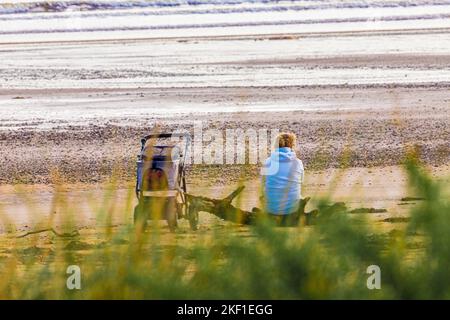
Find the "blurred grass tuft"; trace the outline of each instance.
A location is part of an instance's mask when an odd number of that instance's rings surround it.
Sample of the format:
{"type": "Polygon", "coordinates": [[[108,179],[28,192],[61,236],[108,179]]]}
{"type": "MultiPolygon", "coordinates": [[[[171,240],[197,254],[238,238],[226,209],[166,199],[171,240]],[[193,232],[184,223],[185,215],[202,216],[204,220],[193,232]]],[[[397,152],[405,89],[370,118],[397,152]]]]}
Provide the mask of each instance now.
{"type": "MultiPolygon", "coordinates": [[[[95,233],[96,245],[87,245],[84,232],[74,239],[61,239],[54,235],[36,235],[20,239],[2,238],[4,251],[0,251],[0,299],[345,299],[450,299],[450,203],[440,192],[445,185],[431,179],[417,162],[416,157],[412,156],[405,161],[411,187],[417,196],[427,199],[411,209],[411,219],[405,232],[397,232],[386,237],[377,235],[370,224],[362,218],[349,215],[338,206],[331,206],[327,200],[316,201],[321,213],[316,224],[310,227],[276,228],[264,221],[248,229],[250,236],[242,237],[233,231],[233,226],[214,229],[210,232],[181,231],[170,233],[155,225],[144,233],[137,232],[132,225],[113,226],[113,215],[127,215],[132,213],[132,192],[121,208],[115,202],[113,181],[107,188],[108,193],[98,211],[98,221],[95,233]],[[75,264],[81,267],[81,290],[68,290],[66,286],[66,267],[75,264]],[[378,265],[381,270],[381,290],[369,290],[365,284],[369,275],[365,272],[369,265],[378,265]],[[411,255],[409,241],[412,234],[424,240],[413,248],[421,253],[411,255]]],[[[72,217],[77,211],[75,204],[66,199],[54,198],[54,208],[69,213],[65,228],[74,228],[72,217]]]]}

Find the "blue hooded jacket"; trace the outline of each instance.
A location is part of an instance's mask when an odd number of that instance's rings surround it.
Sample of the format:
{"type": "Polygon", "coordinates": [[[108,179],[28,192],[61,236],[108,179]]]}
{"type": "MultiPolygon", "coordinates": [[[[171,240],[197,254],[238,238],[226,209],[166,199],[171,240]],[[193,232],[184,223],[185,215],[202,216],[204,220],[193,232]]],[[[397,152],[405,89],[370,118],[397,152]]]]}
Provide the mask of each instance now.
{"type": "Polygon", "coordinates": [[[302,161],[297,158],[295,152],[290,148],[284,147],[276,149],[265,162],[261,173],[265,179],[264,184],[264,190],[266,210],[272,214],[286,215],[294,212],[298,209],[299,201],[301,198],[301,183],[303,182],[304,172],[302,161]]]}

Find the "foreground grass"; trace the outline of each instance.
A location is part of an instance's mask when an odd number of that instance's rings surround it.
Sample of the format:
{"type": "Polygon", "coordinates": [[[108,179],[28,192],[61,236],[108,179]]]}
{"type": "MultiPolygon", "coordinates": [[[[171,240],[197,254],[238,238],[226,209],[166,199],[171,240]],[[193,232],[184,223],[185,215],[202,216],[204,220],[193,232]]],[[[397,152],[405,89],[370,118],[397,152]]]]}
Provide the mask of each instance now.
{"type": "MultiPolygon", "coordinates": [[[[96,230],[80,230],[80,236],[65,238],[47,234],[32,235],[22,238],[6,237],[0,250],[0,298],[5,299],[230,299],[411,299],[450,299],[450,203],[441,193],[444,186],[432,180],[413,162],[407,164],[411,185],[417,196],[427,199],[410,211],[411,219],[405,230],[384,236],[376,233],[364,219],[355,218],[336,207],[329,208],[327,200],[319,202],[320,215],[314,227],[276,228],[265,222],[242,231],[242,236],[237,236],[236,227],[232,225],[206,232],[185,232],[169,233],[163,228],[155,227],[143,234],[138,232],[130,225],[113,225],[111,221],[114,214],[129,214],[132,210],[131,194],[126,203],[118,205],[109,195],[98,209],[99,225],[96,230]],[[381,269],[381,289],[369,290],[367,286],[367,267],[375,264],[381,269]],[[67,268],[72,265],[79,266],[81,274],[81,290],[69,290],[66,285],[68,277],[67,268]],[[411,248],[411,237],[421,238],[419,248],[411,248]]],[[[55,205],[74,215],[78,209],[64,199],[54,199],[55,205]]],[[[67,231],[75,228],[71,218],[63,222],[67,231]]]]}

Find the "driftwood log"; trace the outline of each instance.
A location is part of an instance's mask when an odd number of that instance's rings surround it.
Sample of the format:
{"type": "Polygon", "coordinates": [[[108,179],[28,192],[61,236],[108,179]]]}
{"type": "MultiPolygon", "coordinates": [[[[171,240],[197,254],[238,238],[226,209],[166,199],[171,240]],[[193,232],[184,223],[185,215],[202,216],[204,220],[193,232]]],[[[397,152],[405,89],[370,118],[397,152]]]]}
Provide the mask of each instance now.
{"type": "Polygon", "coordinates": [[[197,196],[190,194],[186,194],[186,198],[189,204],[190,214],[196,214],[199,212],[206,212],[214,215],[224,220],[242,224],[252,224],[261,219],[271,218],[276,224],[285,226],[298,225],[303,218],[304,224],[309,224],[314,217],[318,214],[317,210],[305,213],[305,207],[310,198],[301,199],[300,205],[298,211],[291,215],[289,215],[289,219],[285,219],[281,216],[270,215],[261,209],[255,207],[251,211],[243,210],[232,205],[231,203],[235,197],[241,193],[245,187],[241,186],[226,197],[222,199],[217,199],[201,196],[197,196]]]}

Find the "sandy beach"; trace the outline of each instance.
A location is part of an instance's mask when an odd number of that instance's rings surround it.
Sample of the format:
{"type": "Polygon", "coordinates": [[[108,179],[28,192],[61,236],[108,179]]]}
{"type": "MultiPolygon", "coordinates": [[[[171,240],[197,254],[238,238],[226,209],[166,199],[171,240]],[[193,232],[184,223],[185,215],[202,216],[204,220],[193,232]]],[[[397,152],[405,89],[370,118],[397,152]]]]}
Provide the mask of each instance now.
{"type": "MultiPolygon", "coordinates": [[[[303,194],[317,199],[328,195],[332,201],[345,201],[350,208],[371,207],[388,209],[387,213],[367,216],[386,231],[397,227],[384,219],[395,217],[405,218],[415,202],[402,204],[401,197],[414,196],[407,187],[407,177],[402,167],[406,151],[413,147],[418,150],[423,163],[434,177],[446,180],[450,175],[449,159],[450,123],[448,108],[450,97],[448,88],[431,86],[401,87],[390,88],[344,88],[328,87],[308,88],[294,87],[276,88],[164,89],[130,90],[118,92],[107,90],[79,90],[3,92],[2,100],[11,99],[18,94],[39,100],[41,96],[63,99],[111,99],[117,105],[124,103],[132,104],[141,99],[151,104],[176,105],[188,100],[197,105],[215,103],[216,109],[195,113],[176,113],[165,116],[104,116],[76,121],[39,119],[16,122],[12,128],[3,125],[1,132],[0,149],[3,156],[0,160],[2,171],[0,204],[8,219],[2,224],[4,229],[12,221],[19,231],[33,230],[44,224],[56,198],[65,197],[77,208],[76,221],[79,228],[88,228],[97,223],[95,214],[99,199],[112,196],[124,203],[131,197],[134,204],[135,160],[140,148],[140,138],[158,127],[170,131],[181,126],[190,130],[192,121],[200,121],[205,131],[212,128],[224,133],[226,129],[276,129],[295,132],[299,138],[298,154],[305,164],[307,178],[303,194]],[[221,103],[240,104],[243,89],[246,93],[246,104],[254,104],[271,99],[280,103],[297,98],[315,103],[322,101],[348,107],[321,111],[306,110],[282,111],[218,112],[221,103]],[[107,195],[107,183],[112,181],[119,189],[112,195],[107,195]],[[38,207],[41,213],[38,218],[30,213],[38,207]],[[339,187],[331,189],[337,181],[339,187]]],[[[193,164],[188,166],[188,192],[221,198],[242,183],[247,187],[237,205],[249,210],[258,205],[259,183],[259,165],[217,165],[193,164]]],[[[224,223],[205,213],[201,215],[201,228],[224,223]]],[[[119,225],[129,223],[131,218],[129,214],[115,216],[112,221],[119,225]]],[[[57,212],[55,216],[64,219],[65,212],[57,212]]],[[[189,228],[186,221],[180,225],[182,230],[189,228]]],[[[93,111],[86,105],[85,114],[93,111]]]]}
{"type": "MultiPolygon", "coordinates": [[[[304,195],[323,196],[331,185],[338,169],[344,169],[344,177],[337,194],[331,195],[334,201],[350,201],[352,207],[369,206],[389,208],[389,214],[378,217],[378,222],[390,216],[402,215],[409,206],[398,206],[399,198],[409,195],[402,166],[406,150],[414,148],[419,152],[420,158],[434,176],[445,179],[449,176],[450,106],[449,83],[425,81],[365,83],[321,83],[314,77],[308,85],[293,85],[281,82],[270,85],[259,85],[247,81],[242,68],[259,69],[270,77],[273,67],[283,74],[301,75],[307,69],[321,74],[322,70],[366,70],[369,75],[374,71],[404,68],[408,70],[447,70],[449,55],[373,54],[352,54],[323,57],[285,57],[272,46],[278,43],[285,49],[304,39],[281,37],[263,41],[265,50],[271,53],[257,59],[250,44],[261,37],[257,36],[237,40],[244,47],[242,55],[232,58],[209,58],[213,61],[199,63],[200,53],[192,58],[188,53],[207,44],[224,45],[233,39],[203,39],[122,41],[123,45],[132,44],[133,50],[128,57],[114,55],[105,61],[99,56],[93,59],[100,65],[114,61],[118,64],[114,70],[104,65],[89,71],[80,64],[87,62],[79,52],[87,54],[95,47],[106,53],[117,42],[61,43],[64,59],[50,67],[56,44],[23,44],[14,54],[3,47],[1,54],[10,59],[10,67],[1,71],[4,85],[0,92],[0,160],[2,192],[1,206],[17,226],[25,230],[34,228],[47,214],[62,185],[66,196],[82,204],[80,226],[91,226],[96,220],[89,198],[104,194],[105,183],[112,181],[120,186],[119,199],[125,199],[133,189],[137,155],[140,148],[140,138],[158,128],[165,131],[183,128],[191,132],[194,124],[200,122],[203,130],[214,129],[224,133],[229,129],[293,131],[299,138],[298,153],[304,163],[308,178],[304,195]],[[157,48],[187,46],[183,54],[191,61],[180,68],[192,69],[187,75],[205,72],[211,75],[219,72],[216,78],[207,78],[205,83],[177,86],[185,82],[184,78],[166,73],[160,77],[150,71],[157,65],[164,69],[170,68],[163,53],[144,68],[150,80],[161,77],[174,81],[173,87],[161,87],[144,80],[141,85],[132,85],[142,74],[135,66],[148,62],[147,56],[139,56],[139,52],[156,43],[157,48]],[[222,73],[235,73],[240,80],[238,85],[225,81],[222,86],[215,83],[222,73]],[[20,70],[15,66],[29,50],[37,50],[45,56],[32,56],[20,70]],[[37,222],[30,221],[29,209],[41,207],[42,215],[37,222]],[[30,202],[23,202],[24,194],[29,194],[30,202]],[[353,199],[356,188],[361,196],[353,199]],[[19,79],[19,86],[10,84],[19,79]],[[386,177],[389,187],[384,187],[386,177]]],[[[258,205],[259,165],[217,165],[193,164],[188,166],[187,174],[189,190],[195,194],[224,195],[242,182],[247,186],[241,205],[250,209],[258,205]]],[[[207,214],[202,218],[204,227],[213,222],[207,214]]],[[[127,223],[132,216],[128,215],[115,222],[127,223]]],[[[388,230],[391,224],[382,223],[388,230]]]]}
{"type": "MultiPolygon", "coordinates": [[[[0,35],[0,59],[5,62],[0,70],[0,184],[9,190],[14,184],[53,188],[57,185],[98,185],[112,180],[131,190],[135,177],[136,158],[140,147],[140,138],[158,128],[167,131],[182,128],[192,132],[193,123],[200,122],[204,130],[213,129],[223,132],[234,129],[292,131],[299,137],[298,153],[310,175],[330,174],[337,169],[384,171],[388,167],[400,171],[406,151],[415,148],[424,164],[439,176],[445,176],[450,162],[450,34],[446,20],[435,14],[450,9],[444,5],[436,6],[420,3],[420,9],[408,4],[398,4],[396,17],[380,2],[378,10],[334,4],[315,4],[309,8],[284,3],[290,14],[280,14],[278,4],[265,4],[271,15],[260,14],[259,4],[247,4],[237,9],[228,3],[215,8],[192,7],[188,13],[182,7],[171,10],[150,8],[97,12],[95,7],[78,12],[59,12],[64,4],[55,3],[33,13],[27,14],[27,4],[17,8],[19,13],[11,18],[5,16],[0,22],[6,28],[0,35]],[[192,19],[193,23],[170,26],[158,24],[159,14],[192,19]],[[101,15],[110,29],[89,28],[101,15]],[[317,20],[321,11],[339,16],[340,20],[317,20]],[[196,25],[199,14],[216,24],[196,25]],[[10,19],[18,19],[22,24],[10,25],[10,19]],[[82,32],[73,27],[87,28],[82,32]],[[128,15],[137,17],[135,23],[128,15]]],[[[216,165],[196,164],[188,166],[188,181],[194,190],[216,186],[224,190],[235,186],[238,181],[251,182],[258,177],[259,165],[216,165]]]]}

